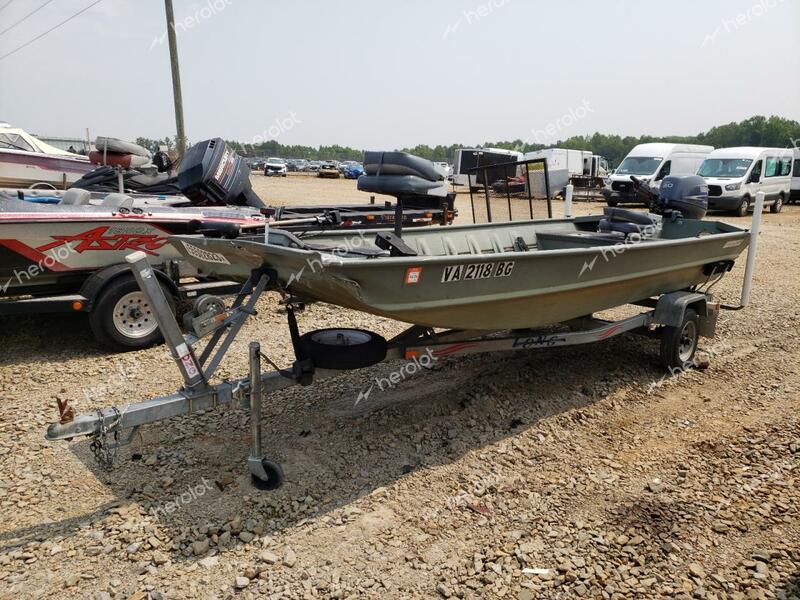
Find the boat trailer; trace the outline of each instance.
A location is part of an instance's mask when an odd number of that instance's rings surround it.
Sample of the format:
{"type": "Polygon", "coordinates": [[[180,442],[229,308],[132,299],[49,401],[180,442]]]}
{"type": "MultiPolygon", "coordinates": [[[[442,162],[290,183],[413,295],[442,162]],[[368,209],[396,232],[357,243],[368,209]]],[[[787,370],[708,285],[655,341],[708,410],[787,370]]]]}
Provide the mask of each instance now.
{"type": "MultiPolygon", "coordinates": [[[[111,468],[118,448],[130,442],[140,426],[237,402],[250,411],[251,448],[247,463],[255,486],[266,491],[279,487],[284,477],[280,465],[263,456],[261,424],[263,395],[297,385],[307,385],[351,370],[393,360],[412,360],[426,354],[435,358],[492,352],[552,348],[598,342],[629,332],[661,336],[661,361],[674,373],[690,367],[700,336],[713,337],[720,309],[738,310],[748,304],[760,222],[760,210],[755,210],[741,301],[737,306],[720,305],[708,291],[677,291],[640,303],[647,311],[618,321],[603,321],[589,316],[562,324],[567,329],[527,330],[496,332],[452,330],[440,332],[416,324],[389,341],[367,331],[348,329],[327,329],[300,335],[294,311],[302,306],[290,297],[285,306],[296,359],[289,368],[281,368],[264,355],[258,342],[249,343],[249,377],[212,383],[214,373],[247,319],[256,314],[255,306],[262,293],[277,281],[275,272],[263,267],[253,271],[229,309],[220,298],[206,295],[196,299],[194,309],[183,318],[188,333],[183,333],[144,253],[136,252],[127,257],[137,282],[152,305],[166,344],[185,382],[178,392],[121,407],[114,406],[75,416],[71,405],[59,402],[60,421],[49,426],[45,437],[51,441],[87,436],[92,437],[91,450],[100,467],[111,468]],[[315,340],[316,354],[309,349],[308,340],[315,340]],[[262,358],[272,369],[262,372],[262,358]],[[196,346],[205,338],[210,338],[202,349],[196,346]],[[123,440],[119,434],[129,432],[123,440]]],[[[709,273],[709,280],[722,277],[731,265],[721,265],[717,273],[709,273]]],[[[756,209],[763,208],[763,196],[756,199],[756,209]]]]}
{"type": "Polygon", "coordinates": [[[610,322],[588,317],[569,323],[570,330],[516,330],[512,332],[436,331],[428,327],[414,326],[387,342],[374,334],[369,338],[377,352],[364,357],[358,338],[370,333],[347,329],[321,330],[300,336],[295,315],[298,305],[287,303],[287,315],[296,358],[290,368],[281,369],[264,355],[258,342],[249,344],[249,377],[212,383],[214,373],[247,319],[256,313],[256,303],[275,276],[267,269],[254,270],[229,309],[218,298],[211,296],[198,297],[194,309],[184,320],[189,332],[183,333],[145,256],[138,252],[128,256],[135,277],[154,310],[167,346],[184,380],[184,385],[178,392],[122,407],[114,406],[75,416],[70,406],[59,404],[61,422],[50,425],[46,436],[49,441],[85,436],[92,437],[92,452],[102,467],[110,468],[118,448],[132,440],[137,428],[143,425],[236,402],[250,410],[251,448],[248,464],[254,483],[262,489],[275,489],[283,479],[280,466],[262,456],[262,395],[296,385],[307,385],[352,369],[392,360],[411,360],[426,355],[437,358],[489,352],[551,348],[592,343],[632,331],[650,333],[656,328],[679,332],[689,323],[686,339],[676,344],[665,366],[681,369],[692,359],[699,335],[712,336],[719,305],[702,292],[677,292],[663,296],[647,311],[622,320],[610,322]],[[312,358],[303,341],[318,333],[326,333],[317,345],[328,343],[329,352],[312,358]],[[697,320],[684,320],[690,307],[697,320]],[[271,370],[262,373],[262,359],[269,363],[271,370]],[[202,350],[196,346],[205,338],[210,338],[202,350]],[[119,434],[127,430],[129,435],[122,441],[119,434]]]}

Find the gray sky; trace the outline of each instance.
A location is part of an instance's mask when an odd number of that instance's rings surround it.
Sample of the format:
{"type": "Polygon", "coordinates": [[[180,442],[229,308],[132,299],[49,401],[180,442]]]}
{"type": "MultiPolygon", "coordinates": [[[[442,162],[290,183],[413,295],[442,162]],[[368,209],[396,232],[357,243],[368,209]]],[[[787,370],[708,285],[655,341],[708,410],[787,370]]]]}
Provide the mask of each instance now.
{"type": "MultiPolygon", "coordinates": [[[[757,114],[776,114],[800,121],[800,0],[543,1],[521,0],[294,0],[174,0],[187,133],[192,142],[216,135],[245,142],[274,136],[281,142],[314,145],[335,143],[373,149],[429,144],[474,143],[518,138],[547,143],[572,135],[598,132],[626,134],[689,134],[757,114]]],[[[127,139],[175,134],[163,1],[159,0],[105,0],[60,28],[0,62],[0,119],[46,135],[108,135],[127,139]]],[[[0,57],[90,4],[92,0],[56,0],[0,37],[0,57]]],[[[46,0],[14,0],[0,12],[0,32],[42,4],[46,0]]]]}

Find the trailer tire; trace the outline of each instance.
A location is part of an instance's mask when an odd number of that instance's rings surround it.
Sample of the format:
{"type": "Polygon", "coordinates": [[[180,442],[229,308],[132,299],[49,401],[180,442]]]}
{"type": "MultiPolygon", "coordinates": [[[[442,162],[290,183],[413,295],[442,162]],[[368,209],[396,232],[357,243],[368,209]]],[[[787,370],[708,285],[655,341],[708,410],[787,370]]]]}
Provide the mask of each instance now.
{"type": "MultiPolygon", "coordinates": [[[[132,275],[124,275],[114,279],[99,292],[89,314],[89,322],[95,338],[106,348],[117,351],[128,351],[141,349],[160,343],[163,339],[155,315],[146,298],[132,275]]],[[[165,296],[172,312],[175,313],[175,300],[170,290],[163,288],[165,296]]]]}
{"type": "Polygon", "coordinates": [[[691,365],[699,342],[700,321],[698,313],[693,308],[687,308],[684,313],[683,319],[680,326],[665,326],[661,333],[660,355],[662,364],[672,371],[684,371],[691,365]]]}
{"type": "Polygon", "coordinates": [[[358,329],[331,328],[312,331],[302,335],[300,339],[314,365],[318,368],[340,370],[350,370],[363,368],[379,363],[386,357],[387,343],[384,338],[370,331],[358,329]]]}

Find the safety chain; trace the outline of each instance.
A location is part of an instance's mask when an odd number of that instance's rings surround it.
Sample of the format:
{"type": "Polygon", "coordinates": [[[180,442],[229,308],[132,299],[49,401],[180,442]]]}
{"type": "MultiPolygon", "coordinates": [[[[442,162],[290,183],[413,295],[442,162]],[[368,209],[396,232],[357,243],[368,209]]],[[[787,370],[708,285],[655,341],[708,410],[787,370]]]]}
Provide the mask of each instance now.
{"type": "Polygon", "coordinates": [[[110,426],[106,426],[102,411],[98,409],[98,417],[100,425],[99,432],[95,434],[90,445],[90,450],[92,453],[95,461],[104,471],[109,471],[113,468],[119,444],[119,432],[118,425],[121,419],[121,415],[116,407],[110,407],[116,415],[116,419],[112,422],[110,426]],[[112,433],[113,438],[113,442],[109,443],[106,438],[108,433],[112,433]]]}

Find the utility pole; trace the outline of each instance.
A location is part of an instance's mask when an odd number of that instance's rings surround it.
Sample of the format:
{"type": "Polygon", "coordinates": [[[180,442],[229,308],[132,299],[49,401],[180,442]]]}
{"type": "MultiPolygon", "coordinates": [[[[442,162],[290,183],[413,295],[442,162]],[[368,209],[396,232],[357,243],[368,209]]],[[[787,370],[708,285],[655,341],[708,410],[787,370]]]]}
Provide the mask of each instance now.
{"type": "Polygon", "coordinates": [[[165,0],[167,27],[167,33],[170,57],[175,115],[177,135],[177,150],[180,157],[184,156],[186,148],[186,139],[184,125],[180,76],[174,19],[172,0],[165,0]]]}

